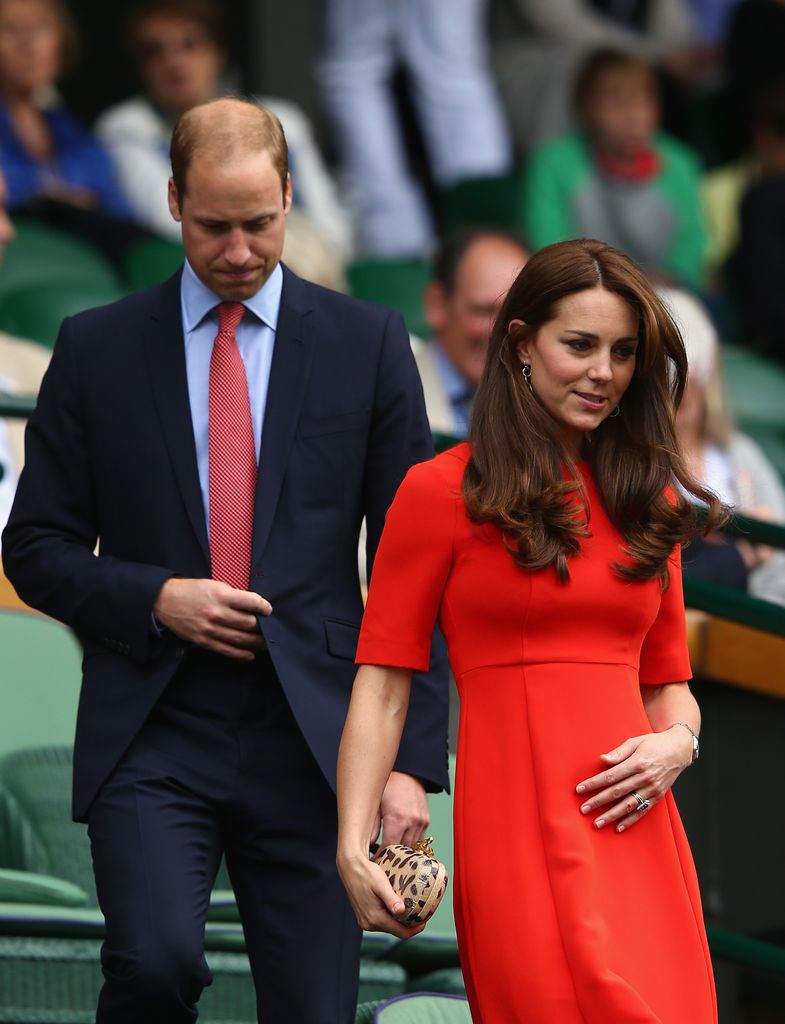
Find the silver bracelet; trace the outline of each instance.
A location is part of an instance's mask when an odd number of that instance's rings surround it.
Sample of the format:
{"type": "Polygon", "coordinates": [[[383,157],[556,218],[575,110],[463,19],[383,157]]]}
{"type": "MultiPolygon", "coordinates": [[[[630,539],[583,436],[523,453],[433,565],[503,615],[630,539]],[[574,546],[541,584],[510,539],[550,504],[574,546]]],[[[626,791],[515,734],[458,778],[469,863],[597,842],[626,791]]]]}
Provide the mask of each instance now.
{"type": "Polygon", "coordinates": [[[672,728],[678,725],[686,728],[691,735],[693,744],[692,759],[691,763],[694,763],[698,759],[700,752],[700,746],[698,734],[694,730],[687,722],[676,722],[669,728],[672,728]]]}

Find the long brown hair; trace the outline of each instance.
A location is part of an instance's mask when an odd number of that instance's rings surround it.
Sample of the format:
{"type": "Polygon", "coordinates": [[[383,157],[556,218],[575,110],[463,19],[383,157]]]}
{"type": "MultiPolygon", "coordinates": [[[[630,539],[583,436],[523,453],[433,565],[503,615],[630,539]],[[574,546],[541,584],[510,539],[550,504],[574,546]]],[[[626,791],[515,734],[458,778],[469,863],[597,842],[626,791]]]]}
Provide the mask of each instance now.
{"type": "Polygon", "coordinates": [[[568,559],[580,550],[580,538],[588,533],[589,511],[574,458],[562,440],[556,421],[528,388],[516,348],[528,330],[534,332],[557,314],[557,304],[568,295],[599,286],[620,296],[637,315],[639,340],[633,376],[614,417],[608,418],[586,437],[585,451],[606,512],[623,537],[631,564],[613,564],[618,576],[632,580],[659,578],[663,587],[668,585],[667,560],[675,544],[686,541],[696,528],[695,506],[673,484],[708,506],[706,529],[717,526],[726,514],[717,497],[692,477],[679,452],[673,419],[684,390],[687,368],[685,348],[676,325],[636,264],[621,251],[595,240],[579,239],[550,245],[533,255],[512,285],[493,328],[484,373],[475,398],[470,433],[472,452],[463,480],[463,495],[470,519],[478,523],[492,522],[502,530],[517,565],[533,570],[553,566],[562,581],[569,579],[568,559]],[[519,318],[526,326],[511,336],[509,323],[519,318]]]}

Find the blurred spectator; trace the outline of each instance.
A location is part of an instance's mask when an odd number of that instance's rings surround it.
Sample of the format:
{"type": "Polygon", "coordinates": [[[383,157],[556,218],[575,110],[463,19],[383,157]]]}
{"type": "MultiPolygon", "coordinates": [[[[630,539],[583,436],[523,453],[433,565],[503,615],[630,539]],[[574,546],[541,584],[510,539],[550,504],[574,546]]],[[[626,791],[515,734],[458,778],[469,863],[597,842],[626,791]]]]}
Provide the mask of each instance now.
{"type": "Polygon", "coordinates": [[[746,192],[741,204],[739,245],[733,261],[733,270],[738,289],[742,341],[785,363],[785,212],[785,88],[780,88],[770,98],[756,124],[755,135],[758,158],[757,177],[746,192]]]}
{"type": "Polygon", "coordinates": [[[540,144],[574,127],[571,97],[577,72],[590,53],[600,49],[617,49],[666,65],[679,74],[694,65],[694,36],[689,8],[685,0],[630,0],[620,3],[613,0],[507,0],[507,13],[500,16],[493,52],[494,66],[516,143],[521,153],[527,153],[540,144]]]}
{"type": "Polygon", "coordinates": [[[448,186],[469,178],[500,176],[510,170],[512,157],[507,127],[485,57],[486,0],[327,0],[325,50],[316,72],[325,107],[335,129],[335,143],[357,219],[359,245],[365,254],[380,257],[397,257],[423,253],[432,242],[434,229],[426,197],[410,170],[392,86],[396,69],[404,67],[435,185],[448,186]]]}
{"type": "Polygon", "coordinates": [[[721,47],[724,43],[734,10],[739,4],[740,0],[689,0],[689,6],[692,12],[693,22],[696,34],[701,40],[721,47]]]}
{"type": "MultiPolygon", "coordinates": [[[[0,393],[36,395],[49,360],[49,352],[41,346],[0,332],[0,393]]],[[[16,419],[0,420],[0,531],[5,526],[10,510],[24,458],[24,420],[16,419]]],[[[0,171],[0,264],[7,246],[14,239],[14,229],[7,211],[7,189],[4,177],[0,171]]]]}
{"type": "Polygon", "coordinates": [[[424,307],[426,319],[433,333],[429,342],[413,339],[413,347],[423,386],[430,425],[433,432],[463,439],[467,434],[472,401],[484,369],[491,328],[507,291],[529,256],[522,241],[515,233],[491,228],[476,227],[459,230],[442,242],[434,261],[432,279],[425,292],[424,307]]]}
{"type": "Polygon", "coordinates": [[[10,207],[18,212],[79,233],[104,249],[118,261],[125,246],[139,235],[135,228],[122,219],[130,213],[116,183],[110,161],[102,146],[59,105],[55,85],[62,71],[76,54],[75,28],[61,0],[0,0],[0,160],[8,185],[10,207]]]}
{"type": "MultiPolygon", "coordinates": [[[[722,378],[716,332],[705,310],[693,296],[676,289],[660,289],[659,294],[671,311],[684,339],[689,365],[687,384],[676,422],[680,445],[693,473],[728,505],[756,518],[785,524],[785,488],[764,453],[750,437],[734,429],[722,378]]],[[[686,574],[750,592],[753,596],[785,604],[785,554],[741,539],[734,542],[712,535],[691,543],[684,553],[684,570],[686,574]]]]}
{"type": "Polygon", "coordinates": [[[657,83],[651,67],[641,59],[615,51],[598,51],[583,67],[576,82],[575,107],[582,127],[540,147],[531,155],[523,197],[522,226],[524,235],[534,248],[569,238],[583,236],[601,239],[627,252],[655,277],[677,281],[699,290],[703,279],[704,235],[699,196],[699,170],[696,158],[686,147],[658,130],[659,114],[657,83]]]}
{"type": "Polygon", "coordinates": [[[726,42],[726,73],[731,102],[731,116],[735,111],[738,134],[745,144],[749,143],[749,124],[762,94],[785,81],[785,0],[743,0],[736,8],[730,21],[726,42]]]}
{"type": "MultiPolygon", "coordinates": [[[[170,175],[169,142],[172,127],[179,114],[226,92],[222,79],[228,58],[221,7],[215,0],[144,0],[133,8],[129,25],[129,39],[145,94],[131,98],[106,111],[96,122],[96,131],[111,153],[123,189],[137,219],[155,233],[179,241],[179,226],[170,217],[167,201],[167,183],[170,175]]],[[[295,104],[265,96],[259,100],[281,120],[288,141],[295,205],[307,219],[297,218],[296,234],[300,239],[310,220],[340,263],[351,255],[351,233],[349,221],[316,144],[307,118],[295,104]]]]}

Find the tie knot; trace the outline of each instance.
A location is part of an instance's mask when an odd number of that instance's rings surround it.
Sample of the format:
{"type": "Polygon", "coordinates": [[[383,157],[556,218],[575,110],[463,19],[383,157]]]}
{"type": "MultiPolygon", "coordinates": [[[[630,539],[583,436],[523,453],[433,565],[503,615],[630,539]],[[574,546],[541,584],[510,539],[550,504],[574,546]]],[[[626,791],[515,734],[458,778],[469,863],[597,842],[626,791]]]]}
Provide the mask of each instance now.
{"type": "Polygon", "coordinates": [[[219,329],[219,334],[228,334],[233,337],[237,327],[243,318],[246,310],[242,303],[234,302],[222,302],[218,307],[219,329]]]}

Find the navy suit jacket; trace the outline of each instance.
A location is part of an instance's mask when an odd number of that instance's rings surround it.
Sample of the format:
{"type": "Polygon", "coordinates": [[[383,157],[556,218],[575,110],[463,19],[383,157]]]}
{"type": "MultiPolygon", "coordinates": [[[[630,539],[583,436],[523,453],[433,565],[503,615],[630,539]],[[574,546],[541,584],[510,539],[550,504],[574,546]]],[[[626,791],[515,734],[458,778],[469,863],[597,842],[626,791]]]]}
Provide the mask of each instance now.
{"type": "MultiPolygon", "coordinates": [[[[171,576],[209,578],[210,562],[187,388],[179,274],[160,286],[65,320],[26,435],[26,462],[2,545],[6,573],[24,601],[73,627],[85,647],[74,761],[74,817],[83,820],[97,791],[119,761],[187,653],[187,645],[171,634],[155,637],[150,613],[161,584],[171,576]]],[[[358,534],[363,515],[367,519],[370,566],[387,509],[408,466],[433,455],[420,383],[403,321],[397,313],[314,286],[286,270],[260,452],[250,588],[272,601],[273,615],[259,620],[277,673],[301,729],[326,778],[334,786],[337,748],[350,697],[362,604],[357,567],[358,534]]],[[[447,662],[437,637],[431,673],[416,678],[396,768],[420,777],[430,789],[447,788],[447,662]]]]}

